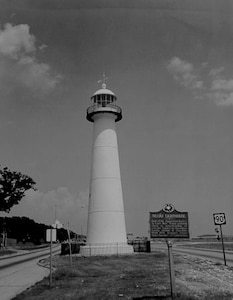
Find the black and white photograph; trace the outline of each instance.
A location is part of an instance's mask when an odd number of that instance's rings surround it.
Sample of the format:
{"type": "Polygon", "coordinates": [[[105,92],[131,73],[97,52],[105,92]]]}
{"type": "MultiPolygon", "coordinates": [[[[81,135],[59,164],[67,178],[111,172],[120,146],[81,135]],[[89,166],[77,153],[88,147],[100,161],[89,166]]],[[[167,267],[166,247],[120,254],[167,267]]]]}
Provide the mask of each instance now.
{"type": "Polygon", "coordinates": [[[233,1],[229,0],[15,0],[0,0],[0,300],[134,299],[227,300],[233,299],[233,1]]]}

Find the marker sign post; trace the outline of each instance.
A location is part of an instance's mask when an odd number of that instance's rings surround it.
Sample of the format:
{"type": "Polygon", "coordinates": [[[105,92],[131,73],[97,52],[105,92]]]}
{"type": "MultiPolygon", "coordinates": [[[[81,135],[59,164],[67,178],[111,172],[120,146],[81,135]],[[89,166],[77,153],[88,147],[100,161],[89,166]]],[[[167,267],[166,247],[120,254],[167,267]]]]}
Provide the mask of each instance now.
{"type": "Polygon", "coordinates": [[[52,286],[52,242],[56,242],[57,238],[56,237],[57,230],[52,228],[46,230],[46,242],[50,242],[50,286],[52,286]]]}
{"type": "Polygon", "coordinates": [[[222,245],[223,253],[224,263],[226,266],[226,260],[224,244],[222,230],[222,225],[225,225],[226,224],[226,220],[225,213],[214,213],[213,216],[214,220],[214,224],[220,226],[220,230],[222,245]]]}
{"type": "Polygon", "coordinates": [[[168,252],[169,262],[170,277],[171,287],[171,294],[172,298],[176,296],[175,287],[175,282],[174,265],[172,251],[172,242],[168,239],[175,238],[189,238],[189,233],[188,212],[178,212],[172,204],[166,204],[161,211],[154,212],[150,212],[150,235],[152,239],[159,238],[165,238],[167,241],[168,252]]]}

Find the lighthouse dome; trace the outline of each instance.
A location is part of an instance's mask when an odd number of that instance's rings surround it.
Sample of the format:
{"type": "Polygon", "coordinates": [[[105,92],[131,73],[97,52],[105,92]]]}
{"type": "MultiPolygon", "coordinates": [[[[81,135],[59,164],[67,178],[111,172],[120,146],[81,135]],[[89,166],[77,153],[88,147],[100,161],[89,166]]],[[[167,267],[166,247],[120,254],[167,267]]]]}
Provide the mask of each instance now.
{"type": "Polygon", "coordinates": [[[105,84],[103,84],[101,89],[97,90],[93,95],[93,96],[100,95],[102,94],[115,96],[115,95],[111,90],[107,89],[105,84]]]}
{"type": "Polygon", "coordinates": [[[111,90],[107,89],[100,89],[96,91],[93,95],[94,96],[102,94],[107,94],[115,96],[115,95],[111,90]]]}

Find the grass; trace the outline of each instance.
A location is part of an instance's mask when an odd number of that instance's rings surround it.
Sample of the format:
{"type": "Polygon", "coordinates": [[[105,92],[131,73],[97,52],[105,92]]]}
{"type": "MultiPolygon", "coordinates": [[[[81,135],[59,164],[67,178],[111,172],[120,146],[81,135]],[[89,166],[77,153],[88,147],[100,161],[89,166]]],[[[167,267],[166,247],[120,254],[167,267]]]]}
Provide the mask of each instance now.
{"type": "Polygon", "coordinates": [[[30,251],[39,249],[48,248],[49,246],[49,244],[44,244],[42,245],[28,245],[12,246],[8,248],[4,248],[0,249],[0,256],[8,255],[12,254],[16,254],[19,250],[25,250],[30,251]]]}
{"type": "Polygon", "coordinates": [[[17,251],[6,249],[0,249],[0,256],[9,255],[15,253],[17,253],[17,251]]]}
{"type": "Polygon", "coordinates": [[[23,245],[17,246],[14,248],[18,249],[23,250],[28,250],[28,251],[40,249],[47,248],[51,245],[47,243],[48,244],[36,245],[33,244],[29,245],[23,245]]]}
{"type": "MultiPolygon", "coordinates": [[[[14,300],[45,300],[88,299],[92,300],[99,299],[103,300],[112,299],[171,299],[170,294],[170,287],[169,270],[167,254],[162,252],[154,252],[156,253],[138,254],[129,256],[109,257],[91,257],[87,258],[73,257],[73,265],[71,268],[68,256],[58,256],[52,261],[56,270],[53,274],[53,283],[50,288],[48,278],[46,278],[21,294],[14,298],[14,300]]],[[[215,300],[219,299],[224,300],[229,300],[233,298],[233,288],[232,284],[233,276],[233,268],[218,265],[200,259],[174,254],[177,299],[183,300],[206,299],[215,300]]]]}
{"type": "MultiPolygon", "coordinates": [[[[182,244],[182,246],[196,248],[200,248],[216,250],[222,250],[222,243],[220,242],[216,242],[214,243],[210,242],[206,243],[208,242],[204,243],[188,243],[182,244]]],[[[224,242],[224,249],[227,251],[233,251],[233,243],[228,242],[224,242]]]]}

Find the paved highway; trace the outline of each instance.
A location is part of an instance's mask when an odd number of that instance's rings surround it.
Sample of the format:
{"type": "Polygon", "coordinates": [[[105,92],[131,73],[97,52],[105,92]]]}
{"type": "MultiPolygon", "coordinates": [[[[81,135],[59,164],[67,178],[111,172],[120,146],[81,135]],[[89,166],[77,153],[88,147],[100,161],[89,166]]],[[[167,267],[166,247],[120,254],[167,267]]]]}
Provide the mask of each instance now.
{"type": "MultiPolygon", "coordinates": [[[[48,248],[21,254],[0,257],[0,289],[1,293],[0,298],[2,300],[9,300],[32,285],[36,282],[43,279],[44,277],[49,275],[49,269],[42,267],[38,265],[38,261],[44,258],[49,257],[50,253],[50,248],[48,248]]],[[[55,245],[53,248],[53,255],[60,253],[60,245],[55,245]]]]}
{"type": "MultiPolygon", "coordinates": [[[[185,245],[178,244],[174,244],[171,250],[175,253],[179,253],[183,254],[190,255],[201,258],[224,264],[223,253],[221,250],[212,250],[192,248],[190,247],[185,248],[185,245]]],[[[167,251],[167,245],[164,243],[152,242],[151,245],[151,251],[160,250],[167,251]]],[[[233,251],[225,251],[226,258],[226,262],[228,266],[233,266],[233,251]]]]}

